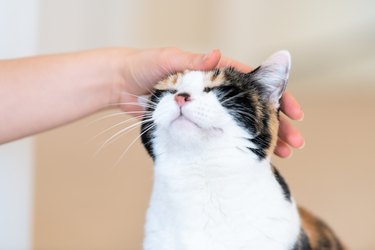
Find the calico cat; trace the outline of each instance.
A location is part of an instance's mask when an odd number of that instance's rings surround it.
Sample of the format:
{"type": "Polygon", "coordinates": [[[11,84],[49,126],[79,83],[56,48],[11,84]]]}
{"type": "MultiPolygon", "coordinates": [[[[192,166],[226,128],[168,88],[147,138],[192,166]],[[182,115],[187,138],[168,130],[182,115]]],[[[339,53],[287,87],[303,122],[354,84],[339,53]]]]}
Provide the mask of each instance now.
{"type": "Polygon", "coordinates": [[[283,178],[270,162],[270,158],[276,145],[280,99],[286,87],[290,66],[290,54],[286,51],[280,51],[272,56],[264,63],[250,73],[241,73],[232,68],[224,68],[206,72],[196,71],[188,71],[172,75],[157,84],[148,104],[148,108],[141,129],[142,141],[154,163],[154,185],[146,220],[144,246],[144,250],[272,250],[345,249],[326,224],[302,209],[298,209],[283,178]]]}

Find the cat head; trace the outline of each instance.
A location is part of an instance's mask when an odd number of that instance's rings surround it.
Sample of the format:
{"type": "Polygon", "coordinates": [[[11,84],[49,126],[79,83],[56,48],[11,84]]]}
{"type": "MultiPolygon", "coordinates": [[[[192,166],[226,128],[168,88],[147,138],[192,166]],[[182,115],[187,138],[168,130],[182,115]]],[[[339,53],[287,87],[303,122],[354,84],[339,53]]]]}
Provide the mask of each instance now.
{"type": "Polygon", "coordinates": [[[254,156],[261,160],[269,157],[272,153],[276,144],[278,127],[278,115],[280,104],[280,99],[286,87],[290,68],[290,54],[286,51],[281,51],[274,54],[260,66],[249,73],[242,73],[232,68],[223,68],[205,72],[201,71],[187,71],[170,76],[156,85],[147,105],[148,106],[141,129],[142,141],[148,152],[155,159],[158,155],[170,150],[185,151],[212,148],[212,145],[224,145],[237,148],[254,156]]]}

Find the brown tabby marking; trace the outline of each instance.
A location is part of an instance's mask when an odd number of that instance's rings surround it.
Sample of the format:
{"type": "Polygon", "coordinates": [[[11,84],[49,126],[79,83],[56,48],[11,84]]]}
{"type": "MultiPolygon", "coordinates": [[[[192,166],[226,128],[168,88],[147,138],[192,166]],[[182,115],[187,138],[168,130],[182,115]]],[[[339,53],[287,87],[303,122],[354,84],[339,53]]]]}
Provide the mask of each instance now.
{"type": "Polygon", "coordinates": [[[221,73],[221,69],[216,69],[213,73],[211,77],[211,81],[215,81],[215,80],[221,73]]]}
{"type": "Polygon", "coordinates": [[[333,232],[323,221],[318,218],[314,216],[303,208],[300,207],[298,208],[301,220],[302,227],[308,238],[312,250],[344,250],[346,249],[340,242],[333,232]]]}
{"type": "MultiPolygon", "coordinates": [[[[212,87],[219,86],[223,84],[225,80],[225,75],[223,71],[224,70],[219,69],[211,71],[207,72],[206,71],[203,77],[204,87],[212,87]]],[[[160,90],[165,90],[174,89],[176,84],[178,84],[181,79],[182,75],[182,73],[178,73],[169,76],[163,80],[158,82],[155,86],[154,88],[160,90]]],[[[188,70],[184,72],[184,74],[190,71],[188,71],[188,70]]]]}
{"type": "Polygon", "coordinates": [[[155,85],[155,89],[164,90],[173,89],[176,84],[177,84],[178,80],[181,76],[181,73],[176,73],[178,74],[173,74],[168,76],[168,77],[163,80],[158,82],[159,83],[155,85]]]}
{"type": "Polygon", "coordinates": [[[212,87],[219,86],[223,84],[225,80],[225,75],[222,69],[216,69],[216,70],[209,72],[209,73],[205,79],[205,86],[208,87],[212,87]]]}
{"type": "Polygon", "coordinates": [[[278,137],[279,122],[278,117],[277,111],[272,107],[269,107],[270,117],[268,123],[268,127],[270,131],[272,140],[269,148],[267,151],[267,155],[272,155],[276,146],[278,137]]]}

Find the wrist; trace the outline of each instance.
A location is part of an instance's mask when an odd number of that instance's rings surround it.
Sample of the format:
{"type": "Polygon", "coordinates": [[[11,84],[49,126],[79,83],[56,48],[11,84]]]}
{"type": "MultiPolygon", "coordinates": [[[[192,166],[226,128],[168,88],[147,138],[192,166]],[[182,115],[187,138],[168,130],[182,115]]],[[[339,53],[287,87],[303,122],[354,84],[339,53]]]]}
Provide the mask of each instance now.
{"type": "Polygon", "coordinates": [[[137,52],[137,49],[121,48],[109,48],[105,49],[99,49],[96,53],[102,53],[102,60],[104,71],[104,79],[102,83],[104,86],[106,94],[106,106],[110,106],[114,107],[119,106],[124,100],[124,96],[127,96],[128,91],[130,93],[128,81],[129,75],[131,75],[132,68],[131,63],[131,55],[137,52]]]}

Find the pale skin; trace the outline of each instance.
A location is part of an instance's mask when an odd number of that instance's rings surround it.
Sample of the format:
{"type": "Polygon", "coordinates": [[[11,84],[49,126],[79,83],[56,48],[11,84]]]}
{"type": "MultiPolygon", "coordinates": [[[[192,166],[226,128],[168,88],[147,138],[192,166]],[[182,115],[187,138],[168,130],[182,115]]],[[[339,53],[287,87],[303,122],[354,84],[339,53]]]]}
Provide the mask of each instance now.
{"type": "MultiPolygon", "coordinates": [[[[136,102],[137,96],[147,94],[154,84],[171,73],[188,69],[195,70],[209,70],[219,67],[232,66],[244,72],[249,72],[251,68],[241,63],[222,56],[219,50],[214,50],[207,54],[199,54],[187,52],[174,48],[150,49],[108,48],[73,53],[39,56],[9,60],[0,60],[0,144],[15,140],[66,124],[109,107],[117,107],[126,112],[132,112],[140,109],[136,106],[125,103],[136,102]]],[[[282,98],[279,138],[275,151],[276,155],[284,158],[290,156],[294,148],[300,148],[304,145],[304,141],[299,131],[291,125],[290,120],[302,120],[303,112],[298,103],[292,95],[285,93],[282,98]]]]}

